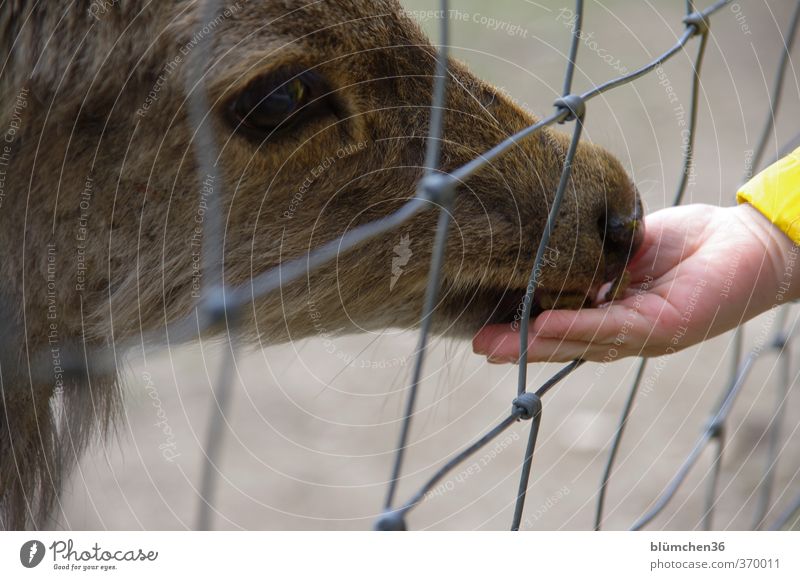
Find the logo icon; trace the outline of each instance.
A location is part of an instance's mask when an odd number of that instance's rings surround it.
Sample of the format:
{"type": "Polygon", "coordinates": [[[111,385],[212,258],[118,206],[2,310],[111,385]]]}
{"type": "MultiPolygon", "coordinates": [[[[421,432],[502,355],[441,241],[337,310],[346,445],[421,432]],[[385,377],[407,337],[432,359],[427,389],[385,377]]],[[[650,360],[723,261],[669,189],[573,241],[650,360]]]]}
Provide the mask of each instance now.
{"type": "Polygon", "coordinates": [[[23,566],[27,568],[33,568],[40,564],[45,555],[45,545],[41,542],[37,540],[30,540],[23,544],[20,550],[20,560],[23,566]]]}
{"type": "Polygon", "coordinates": [[[403,273],[403,269],[408,263],[413,253],[410,247],[411,243],[410,236],[407,234],[401,236],[400,241],[393,249],[394,251],[394,255],[392,259],[392,266],[391,270],[392,276],[390,282],[390,291],[393,289],[398,279],[403,273]]]}

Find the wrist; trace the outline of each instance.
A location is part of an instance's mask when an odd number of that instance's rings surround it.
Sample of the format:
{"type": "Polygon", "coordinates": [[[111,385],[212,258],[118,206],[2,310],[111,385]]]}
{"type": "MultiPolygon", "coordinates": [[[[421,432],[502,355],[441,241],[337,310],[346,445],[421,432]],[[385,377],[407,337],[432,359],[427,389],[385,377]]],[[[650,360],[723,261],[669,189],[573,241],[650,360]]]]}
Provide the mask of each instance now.
{"type": "Polygon", "coordinates": [[[769,279],[774,280],[776,291],[776,300],[786,302],[800,298],[800,247],[793,242],[786,234],[757,209],[749,203],[742,203],[733,209],[745,227],[747,227],[762,247],[769,266],[772,271],[769,279]]]}

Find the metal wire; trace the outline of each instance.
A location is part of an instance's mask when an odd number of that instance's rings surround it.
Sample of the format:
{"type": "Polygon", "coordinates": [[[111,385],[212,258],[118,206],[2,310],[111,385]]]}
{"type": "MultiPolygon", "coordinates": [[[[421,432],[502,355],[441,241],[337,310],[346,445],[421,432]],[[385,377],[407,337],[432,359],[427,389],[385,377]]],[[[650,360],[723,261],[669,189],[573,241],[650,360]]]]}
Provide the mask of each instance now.
{"type": "MultiPolygon", "coordinates": [[[[438,201],[442,204],[438,220],[425,297],[418,343],[415,353],[411,382],[401,431],[391,478],[389,484],[385,506],[387,510],[391,509],[401,472],[404,455],[408,440],[428,344],[428,340],[441,282],[441,274],[449,228],[454,188],[443,194],[438,201]]],[[[426,176],[429,180],[439,166],[448,69],[449,47],[449,25],[447,16],[449,12],[449,0],[441,0],[440,9],[443,16],[440,21],[440,43],[436,65],[436,75],[426,155],[426,176]]]]}
{"type": "MultiPolygon", "coordinates": [[[[210,112],[205,82],[206,68],[212,61],[212,37],[201,33],[202,29],[217,18],[220,7],[218,0],[207,0],[203,3],[197,28],[198,44],[194,53],[190,55],[186,89],[189,121],[195,129],[193,147],[202,182],[209,187],[206,198],[209,218],[207,235],[203,236],[202,249],[203,271],[208,273],[211,282],[203,284],[201,301],[206,303],[219,301],[224,290],[223,269],[223,244],[218,241],[224,239],[224,213],[221,202],[222,186],[217,165],[219,153],[213,129],[207,118],[210,112]]],[[[199,505],[197,512],[197,528],[201,530],[211,529],[211,508],[216,480],[214,472],[224,433],[223,425],[232,394],[232,375],[235,340],[232,338],[216,383],[215,402],[209,420],[204,463],[201,477],[199,505]]]]}
{"type": "Polygon", "coordinates": [[[741,390],[751,369],[754,362],[759,355],[759,351],[753,350],[746,358],[735,379],[724,392],[722,397],[706,428],[701,434],[692,450],[676,474],[656,501],[654,506],[632,525],[631,530],[640,530],[654,519],[668,504],[677,492],[709,443],[719,437],[731,410],[736,397],[741,390]]]}
{"type": "Polygon", "coordinates": [[[205,460],[201,477],[199,502],[198,506],[196,530],[211,530],[211,514],[216,488],[218,466],[226,422],[227,413],[231,403],[233,379],[235,367],[236,337],[232,337],[224,356],[219,372],[219,377],[215,383],[216,389],[213,394],[214,404],[211,406],[206,443],[204,449],[205,460]]]}
{"type": "Polygon", "coordinates": [[[640,361],[635,377],[628,394],[609,452],[598,493],[598,498],[596,506],[594,530],[598,531],[601,529],[606,496],[608,486],[621,443],[623,435],[632,411],[636,396],[638,393],[647,363],[647,359],[642,358],[640,361]]]}
{"type": "Polygon", "coordinates": [[[788,313],[788,309],[782,309],[779,328],[784,329],[773,341],[773,347],[779,351],[778,357],[779,373],[776,382],[776,399],[772,422],[768,428],[768,451],[765,461],[764,471],[760,487],[760,493],[752,527],[757,530],[762,528],[771,505],[771,501],[774,484],[775,469],[778,462],[780,447],[780,440],[787,400],[791,383],[791,350],[788,335],[784,327],[788,313]]]}
{"type": "Polygon", "coordinates": [[[700,86],[700,76],[703,59],[706,49],[708,38],[708,28],[702,33],[694,66],[694,70],[691,96],[690,119],[688,130],[688,137],[685,146],[683,168],[676,195],[672,205],[679,205],[681,204],[687,188],[689,177],[693,168],[693,162],[694,146],[698,114],[698,106],[700,86]]]}
{"type": "MultiPolygon", "coordinates": [[[[753,167],[759,167],[768,141],[768,137],[774,128],[775,114],[780,103],[782,89],[792,44],[800,22],[800,3],[798,1],[787,33],[772,92],[768,115],[753,157],[753,167]]],[[[595,530],[601,530],[604,505],[609,480],[627,422],[633,407],[633,402],[642,380],[646,359],[641,359],[635,380],[632,385],[611,446],[598,494],[595,519],[595,530]]],[[[692,158],[691,154],[696,128],[699,76],[707,34],[703,33],[695,64],[689,130],[687,153],[684,157],[682,175],[675,198],[675,205],[681,204],[685,191],[692,158]]],[[[755,529],[761,526],[769,508],[769,499],[776,458],[780,418],[776,411],[770,446],[770,453],[763,480],[759,506],[757,510],[755,529]]],[[[716,439],[716,452],[712,475],[709,481],[706,497],[706,509],[703,519],[703,527],[710,530],[713,516],[715,491],[721,468],[724,430],[720,429],[716,439]]],[[[739,377],[743,339],[741,327],[734,332],[733,363],[731,383],[735,385],[739,377]]],[[[779,382],[779,388],[788,391],[789,383],[788,371],[784,371],[784,382],[779,382]]],[[[777,157],[781,157],[790,151],[791,143],[781,150],[777,157]]],[[[786,344],[782,334],[775,337],[775,344],[786,344]]],[[[786,312],[784,307],[779,328],[783,328],[786,312]]],[[[749,179],[752,170],[746,170],[744,179],[749,179]]],[[[786,358],[782,351],[779,356],[786,358]]],[[[688,2],[687,11],[692,6],[688,2]]]]}
{"type": "MultiPolygon", "coordinates": [[[[674,204],[681,203],[692,171],[702,64],[707,45],[710,17],[732,1],[720,0],[698,12],[692,0],[686,0],[685,29],[673,46],[640,68],[575,95],[572,88],[584,14],[583,0],[577,0],[562,94],[552,113],[448,174],[439,172],[449,57],[449,1],[441,0],[440,40],[437,50],[431,116],[425,155],[425,174],[414,197],[391,215],[357,227],[301,257],[286,262],[253,278],[249,283],[238,287],[226,287],[223,277],[224,228],[220,179],[217,171],[218,149],[207,117],[209,110],[205,86],[206,66],[212,61],[212,35],[203,35],[193,55],[191,73],[186,85],[189,119],[195,130],[195,157],[202,175],[212,177],[214,192],[208,198],[210,222],[204,234],[204,291],[195,313],[138,342],[156,345],[187,341],[224,324],[233,333],[246,305],[305,275],[369,239],[392,230],[422,212],[438,208],[439,212],[413,370],[383,513],[374,526],[382,530],[406,530],[406,516],[425,501],[426,496],[443,477],[518,421],[531,421],[521,472],[511,529],[520,529],[542,413],[542,400],[549,391],[583,364],[580,359],[568,364],[534,392],[528,391],[526,361],[528,349],[529,321],[540,269],[568,185],[588,102],[599,95],[639,79],[684,50],[692,38],[700,37],[693,68],[690,121],[674,204]],[[563,162],[563,168],[529,278],[520,326],[520,353],[516,394],[510,413],[483,436],[450,459],[405,503],[395,504],[428,346],[429,337],[441,282],[441,271],[450,223],[450,209],[458,193],[457,186],[522,141],[555,124],[576,122],[563,162]]],[[[735,401],[761,351],[754,349],[735,370],[707,425],[681,467],[651,507],[631,528],[640,529],[652,522],[670,502],[709,444],[716,444],[713,471],[707,490],[703,527],[711,529],[724,448],[725,425],[735,401]]],[[[197,529],[210,529],[216,473],[225,415],[232,393],[236,345],[233,337],[214,389],[215,400],[209,421],[205,463],[200,488],[197,529]]],[[[783,318],[771,348],[778,351],[782,362],[777,402],[754,527],[762,527],[771,506],[771,493],[778,456],[784,405],[790,384],[789,359],[783,318]]],[[[633,410],[647,361],[640,361],[612,443],[598,493],[594,528],[601,529],[606,495],[626,425],[633,410]]],[[[754,167],[759,165],[771,134],[793,40],[800,21],[800,5],[798,1],[780,60],[767,123],[754,156],[754,167]]],[[[800,496],[770,527],[783,528],[800,513],[800,496]]],[[[219,0],[205,0],[198,28],[217,17],[219,0]]],[[[73,358],[66,346],[63,354],[66,370],[80,370],[83,353],[73,358]]],[[[95,356],[101,363],[107,355],[100,350],[95,356]]]]}
{"type": "MultiPolygon", "coordinates": [[[[761,165],[769,140],[770,134],[774,133],[776,115],[781,102],[782,90],[791,52],[800,22],[800,2],[797,2],[787,33],[784,37],[784,48],[781,53],[771,93],[770,103],[765,122],[756,146],[750,166],[745,168],[742,181],[746,182],[761,165]]],[[[735,375],[740,364],[743,352],[743,335],[741,326],[734,331],[733,342],[733,348],[731,364],[731,374],[735,375]]],[[[785,155],[788,151],[778,155],[785,155]]]]}
{"type": "MultiPolygon", "coordinates": [[[[770,135],[774,130],[776,117],[780,105],[784,82],[791,52],[800,22],[800,2],[795,8],[787,33],[784,37],[784,49],[782,50],[771,93],[771,100],[770,107],[767,113],[766,120],[755,150],[752,162],[752,170],[756,170],[760,166],[768,144],[770,135]]],[[[750,175],[747,171],[743,180],[749,179],[750,175]]]]}
{"type": "MultiPolygon", "coordinates": [[[[694,144],[697,125],[697,112],[699,99],[700,75],[703,59],[707,45],[708,29],[701,33],[701,39],[693,69],[693,77],[690,107],[690,119],[687,138],[679,181],[673,203],[674,206],[682,203],[688,184],[688,178],[692,170],[694,144]]],[[[594,529],[598,532],[601,528],[603,512],[608,485],[626,426],[633,407],[634,401],[644,375],[647,359],[641,359],[637,371],[619,421],[609,453],[598,493],[596,508],[594,529]]],[[[694,4],[692,0],[687,0],[687,16],[693,12],[694,4]]]]}
{"type": "MultiPolygon", "coordinates": [[[[539,247],[527,290],[520,328],[520,355],[518,363],[519,372],[518,383],[518,395],[526,393],[527,375],[527,363],[529,324],[533,301],[533,297],[545,250],[552,232],[569,178],[574,157],[580,138],[583,125],[583,114],[576,119],[575,128],[565,162],[553,207],[548,217],[546,228],[539,247]]],[[[540,423],[540,413],[533,417],[521,473],[519,488],[512,525],[512,530],[517,530],[521,520],[532,463],[532,459],[540,423]]],[[[573,369],[578,367],[577,363],[573,363],[573,369]]]]}
{"type": "MultiPolygon", "coordinates": [[[[389,530],[407,529],[405,517],[445,475],[521,418],[532,420],[520,477],[520,484],[511,528],[515,530],[520,526],[541,416],[541,397],[583,363],[576,361],[565,367],[534,394],[527,392],[526,358],[528,345],[529,321],[540,266],[568,184],[572,165],[581,134],[587,101],[617,87],[630,83],[654,70],[683,50],[691,38],[701,36],[694,64],[689,131],[675,203],[682,200],[692,168],[702,61],[707,43],[709,17],[730,2],[721,0],[700,12],[694,12],[693,2],[687,1],[686,29],[674,46],[654,60],[630,73],[603,83],[579,95],[571,94],[583,15],[583,2],[578,0],[562,96],[552,114],[507,139],[448,175],[437,173],[448,67],[449,23],[446,15],[441,21],[431,118],[426,151],[425,175],[414,198],[394,214],[356,228],[304,256],[281,265],[256,277],[245,287],[230,289],[219,306],[222,311],[207,315],[212,319],[239,309],[253,300],[297,279],[366,240],[396,227],[420,212],[439,205],[440,211],[412,376],[383,515],[376,523],[376,529],[389,530]],[[456,184],[464,181],[521,141],[554,124],[576,121],[559,183],[532,269],[524,301],[520,335],[521,352],[517,392],[512,413],[489,432],[449,461],[409,500],[398,508],[393,507],[421,380],[431,323],[439,291],[441,268],[450,220],[450,208],[456,193],[456,184]],[[533,407],[526,409],[518,404],[523,399],[533,407]]],[[[712,420],[683,466],[654,508],[634,525],[634,529],[641,528],[654,518],[670,500],[709,441],[717,441],[717,467],[721,462],[725,419],[755,357],[751,354],[726,392],[712,420]]],[[[645,366],[642,360],[620,422],[600,489],[595,528],[600,529],[603,501],[619,446],[645,366]]],[[[709,489],[704,523],[707,528],[711,526],[716,482],[719,472],[716,467],[713,487],[709,489]]],[[[441,0],[442,14],[448,15],[448,1],[441,0]]]]}
{"type": "Polygon", "coordinates": [[[797,526],[800,525],[800,494],[799,494],[792,503],[777,519],[769,529],[771,531],[775,531],[787,529],[797,529],[797,526]]]}
{"type": "MultiPolygon", "coordinates": [[[[568,178],[583,122],[583,112],[573,115],[576,121],[576,127],[567,157],[553,208],[550,213],[543,238],[538,250],[529,285],[520,328],[520,349],[521,353],[519,367],[518,393],[523,393],[526,386],[526,361],[528,349],[529,322],[532,305],[532,294],[536,286],[536,280],[547,243],[554,224],[568,178]]],[[[675,55],[699,29],[691,24],[678,43],[658,59],[630,74],[608,82],[581,95],[579,102],[582,106],[584,102],[610,89],[635,80],[675,55]]],[[[539,425],[539,418],[535,417],[531,427],[520,479],[520,485],[511,530],[519,529],[528,483],[539,425]]],[[[566,98],[571,91],[574,67],[581,30],[583,2],[576,2],[576,17],[563,94],[566,98]]],[[[707,30],[702,33],[703,38],[699,52],[695,78],[699,79],[699,67],[705,47],[707,30]]],[[[686,157],[684,175],[688,175],[692,149],[688,149],[686,157]]],[[[685,189],[685,181],[679,188],[680,193],[685,189]]],[[[690,130],[694,130],[694,121],[690,130]]],[[[571,370],[578,367],[574,365],[571,370]]]]}

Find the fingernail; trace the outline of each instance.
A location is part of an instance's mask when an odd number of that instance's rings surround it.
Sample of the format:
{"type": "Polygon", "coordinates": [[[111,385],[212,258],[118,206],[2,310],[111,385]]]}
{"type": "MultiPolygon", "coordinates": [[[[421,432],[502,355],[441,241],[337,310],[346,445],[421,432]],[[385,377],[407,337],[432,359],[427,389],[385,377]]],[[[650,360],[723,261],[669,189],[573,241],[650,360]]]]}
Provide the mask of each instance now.
{"type": "Polygon", "coordinates": [[[512,364],[516,362],[516,357],[509,357],[489,356],[486,361],[491,364],[501,365],[504,364],[512,364]]]}

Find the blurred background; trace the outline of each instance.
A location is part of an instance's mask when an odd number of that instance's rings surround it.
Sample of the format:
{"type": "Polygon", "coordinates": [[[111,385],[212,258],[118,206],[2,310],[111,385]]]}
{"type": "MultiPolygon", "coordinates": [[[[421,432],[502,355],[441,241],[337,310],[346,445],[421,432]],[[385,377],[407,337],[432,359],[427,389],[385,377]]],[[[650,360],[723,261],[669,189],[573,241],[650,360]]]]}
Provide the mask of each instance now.
{"type": "MultiPolygon", "coordinates": [[[[238,354],[237,377],[219,468],[214,526],[220,529],[370,529],[383,504],[417,337],[414,332],[391,332],[304,342],[238,354]]],[[[212,385],[225,344],[208,343],[164,350],[130,362],[126,374],[127,414],[115,437],[92,447],[65,491],[58,529],[181,529],[194,527],[212,385]]],[[[700,98],[695,171],[685,201],[732,205],[767,115],[771,87],[794,2],[761,0],[731,4],[713,18],[700,98]]],[[[625,529],[651,505],[690,451],[730,376],[732,347],[730,334],[673,356],[649,362],[608,491],[606,528],[625,529]]],[[[586,364],[546,396],[523,529],[589,529],[593,525],[594,507],[606,454],[639,361],[629,358],[606,366],[586,364]]],[[[535,114],[547,115],[560,92],[571,28],[572,3],[547,0],[453,0],[452,53],[535,114]]],[[[589,104],[585,136],[613,151],[633,175],[651,212],[671,204],[679,176],[696,41],[656,73],[603,95],[589,104]]],[[[466,343],[436,339],[427,366],[398,497],[406,500],[442,463],[506,415],[516,391],[516,367],[487,365],[466,343]]],[[[521,423],[452,473],[407,520],[412,529],[508,529],[529,423],[521,423]]],[[[644,64],[673,44],[683,30],[684,1],[588,1],[574,87],[578,92],[644,64]]],[[[738,399],[730,421],[714,527],[750,529],[768,446],[764,433],[774,416],[779,377],[775,354],[765,350],[738,399]]],[[[800,399],[792,382],[774,489],[775,515],[800,493],[800,399]]],[[[669,507],[650,527],[654,529],[695,529],[700,523],[713,453],[706,452],[669,507]]],[[[769,161],[800,130],[800,84],[790,62],[777,128],[765,158],[769,161]]],[[[775,317],[765,316],[746,325],[745,346],[760,344],[774,332],[775,317]]],[[[437,20],[427,12],[436,8],[432,1],[404,1],[436,42],[437,20]]],[[[538,386],[561,366],[530,365],[529,385],[538,386]]]]}

